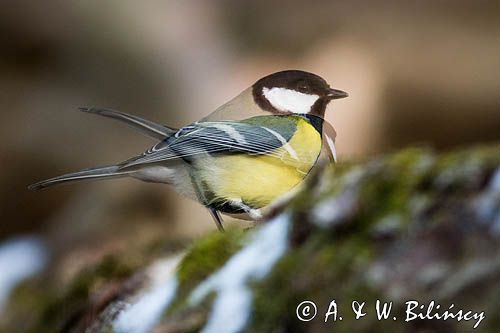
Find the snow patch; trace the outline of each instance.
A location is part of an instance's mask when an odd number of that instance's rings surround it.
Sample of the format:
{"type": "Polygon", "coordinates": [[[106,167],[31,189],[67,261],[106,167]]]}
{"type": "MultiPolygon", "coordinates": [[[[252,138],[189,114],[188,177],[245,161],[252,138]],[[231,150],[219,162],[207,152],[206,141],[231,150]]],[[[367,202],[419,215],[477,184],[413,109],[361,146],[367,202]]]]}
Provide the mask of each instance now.
{"type": "Polygon", "coordinates": [[[336,196],[324,200],[316,205],[316,206],[311,213],[311,220],[317,225],[324,228],[334,227],[355,213],[358,197],[359,183],[363,175],[362,169],[356,168],[344,176],[344,188],[342,192],[336,196]]]}
{"type": "Polygon", "coordinates": [[[47,262],[48,258],[47,249],[37,237],[27,237],[17,238],[5,241],[0,246],[0,309],[5,305],[12,290],[17,285],[24,280],[36,274],[42,270],[47,262]]]}
{"type": "Polygon", "coordinates": [[[157,262],[150,267],[147,274],[150,278],[151,287],[149,291],[145,293],[134,303],[125,308],[118,316],[113,324],[113,330],[117,333],[148,333],[159,321],[163,313],[173,299],[175,295],[178,283],[175,274],[175,269],[183,256],[180,255],[168,258],[157,262]]]}
{"type": "Polygon", "coordinates": [[[473,202],[473,206],[481,222],[484,224],[490,225],[492,233],[497,236],[500,236],[500,168],[498,168],[493,175],[489,183],[484,192],[479,195],[473,202]]]}
{"type": "Polygon", "coordinates": [[[492,192],[498,195],[500,195],[500,168],[497,168],[497,169],[492,177],[492,179],[490,182],[490,183],[489,187],[492,192]]]}
{"type": "Polygon", "coordinates": [[[288,214],[282,214],[268,222],[252,237],[250,243],[237,253],[231,257],[221,269],[213,274],[203,282],[192,292],[189,301],[193,305],[199,304],[210,292],[218,292],[208,319],[202,333],[234,333],[242,330],[250,315],[252,302],[252,294],[247,285],[249,280],[259,280],[265,277],[277,261],[285,252],[288,246],[288,232],[290,218],[288,214]]]}

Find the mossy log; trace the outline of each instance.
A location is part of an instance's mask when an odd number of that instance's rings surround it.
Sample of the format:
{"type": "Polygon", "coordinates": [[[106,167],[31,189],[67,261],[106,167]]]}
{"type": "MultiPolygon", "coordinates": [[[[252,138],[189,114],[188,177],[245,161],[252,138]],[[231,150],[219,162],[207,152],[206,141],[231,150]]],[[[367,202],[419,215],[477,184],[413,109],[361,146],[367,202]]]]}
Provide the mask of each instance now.
{"type": "Polygon", "coordinates": [[[214,232],[194,241],[188,247],[185,243],[161,250],[136,252],[115,254],[96,267],[87,269],[66,286],[57,286],[50,274],[23,284],[15,292],[0,327],[9,331],[19,327],[27,332],[119,332],[149,330],[156,332],[268,332],[457,332],[469,331],[497,332],[500,321],[500,145],[489,145],[440,154],[424,149],[410,149],[360,162],[340,163],[322,168],[310,177],[302,190],[268,221],[248,232],[234,227],[223,233],[214,232]],[[172,281],[160,309],[150,301],[156,293],[153,280],[172,281]],[[173,271],[151,270],[155,262],[169,257],[174,253],[179,259],[173,271]],[[386,320],[377,317],[377,301],[393,305],[386,320]],[[298,307],[305,299],[316,304],[316,317],[309,321],[302,321],[313,313],[298,307]],[[410,312],[424,316],[407,321],[412,300],[419,304],[410,312]],[[352,301],[365,305],[360,309],[365,315],[357,319],[352,301]],[[140,318],[149,309],[160,314],[140,318]],[[135,320],[148,325],[129,324],[135,320]]]}

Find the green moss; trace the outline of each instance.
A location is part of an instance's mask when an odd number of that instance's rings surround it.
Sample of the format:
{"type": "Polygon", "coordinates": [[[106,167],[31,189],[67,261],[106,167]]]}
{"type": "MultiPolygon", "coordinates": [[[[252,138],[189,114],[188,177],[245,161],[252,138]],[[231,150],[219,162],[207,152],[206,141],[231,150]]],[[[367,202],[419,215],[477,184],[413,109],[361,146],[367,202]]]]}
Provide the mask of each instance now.
{"type": "Polygon", "coordinates": [[[112,327],[112,326],[109,325],[105,327],[100,330],[100,333],[114,333],[114,331],[112,327]]]}
{"type": "MultiPolygon", "coordinates": [[[[341,301],[348,300],[353,295],[357,295],[362,285],[362,279],[352,277],[363,271],[373,255],[372,245],[367,238],[361,235],[354,234],[350,237],[332,241],[328,234],[315,232],[301,247],[290,250],[277,264],[269,276],[264,281],[253,284],[254,303],[251,324],[245,331],[250,332],[272,332],[284,327],[307,327],[296,319],[295,308],[302,300],[314,300],[318,307],[320,314],[326,312],[329,302],[334,298],[341,301]]],[[[365,293],[365,297],[369,298],[368,288],[365,293]]],[[[342,310],[347,312],[347,304],[342,310]]]]}
{"type": "Polygon", "coordinates": [[[244,245],[244,239],[249,234],[240,228],[233,227],[228,229],[223,233],[215,231],[196,241],[191,247],[179,265],[177,274],[179,285],[175,298],[171,305],[167,310],[168,314],[180,306],[184,305],[190,291],[198,284],[207,278],[219,268],[235,253],[244,245]]]}
{"type": "MultiPolygon", "coordinates": [[[[425,151],[416,149],[417,150],[406,150],[400,153],[385,158],[381,160],[379,166],[373,167],[372,173],[368,179],[362,183],[360,191],[360,196],[359,200],[362,204],[363,209],[360,218],[369,222],[374,222],[388,215],[399,215],[402,222],[407,222],[408,218],[408,206],[409,198],[416,190],[417,186],[426,176],[430,171],[430,167],[433,157],[426,153],[425,151]]],[[[370,172],[370,165],[368,165],[368,172],[370,172]]]]}
{"type": "Polygon", "coordinates": [[[242,241],[246,233],[239,228],[229,228],[225,233],[213,232],[205,237],[195,242],[189,250],[181,262],[178,269],[178,277],[180,286],[187,286],[197,284],[206,278],[218,268],[222,266],[229,257],[242,247],[242,241]]]}

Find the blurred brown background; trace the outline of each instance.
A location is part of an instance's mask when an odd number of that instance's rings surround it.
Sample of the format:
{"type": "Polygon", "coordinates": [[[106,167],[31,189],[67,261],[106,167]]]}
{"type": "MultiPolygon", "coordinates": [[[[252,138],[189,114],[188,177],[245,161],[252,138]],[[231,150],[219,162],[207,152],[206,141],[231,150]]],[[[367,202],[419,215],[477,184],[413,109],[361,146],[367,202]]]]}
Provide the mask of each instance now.
{"type": "Polygon", "coordinates": [[[76,111],[78,106],[102,106],[132,113],[173,126],[181,126],[207,114],[264,75],[280,70],[294,68],[315,72],[325,78],[332,86],[349,92],[350,98],[332,103],[328,117],[337,131],[337,147],[341,160],[387,151],[413,144],[425,144],[441,149],[500,139],[500,35],[500,2],[484,1],[286,1],[137,1],[125,0],[103,1],[13,1],[3,1],[0,16],[0,106],[2,110],[0,160],[0,240],[22,233],[41,233],[49,237],[54,247],[105,246],[111,238],[122,235],[132,241],[140,235],[161,233],[167,236],[191,236],[216,228],[203,208],[177,195],[169,187],[126,180],[66,186],[36,193],[29,192],[25,186],[35,181],[92,166],[118,162],[143,151],[155,142],[115,122],[76,111]]]}

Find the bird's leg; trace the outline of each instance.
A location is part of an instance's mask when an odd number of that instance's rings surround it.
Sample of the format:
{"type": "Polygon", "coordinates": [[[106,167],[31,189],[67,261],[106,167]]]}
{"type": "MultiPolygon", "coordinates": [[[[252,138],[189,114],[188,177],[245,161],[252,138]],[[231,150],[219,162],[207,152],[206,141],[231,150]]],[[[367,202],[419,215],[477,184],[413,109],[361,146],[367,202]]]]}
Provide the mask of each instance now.
{"type": "Polygon", "coordinates": [[[220,232],[224,232],[223,222],[222,218],[217,210],[209,206],[201,185],[196,179],[197,178],[193,178],[192,183],[200,201],[206,206],[210,213],[217,227],[220,232]]]}
{"type": "Polygon", "coordinates": [[[224,230],[222,218],[220,214],[216,209],[209,207],[207,207],[217,227],[220,232],[224,232],[224,230]]]}

